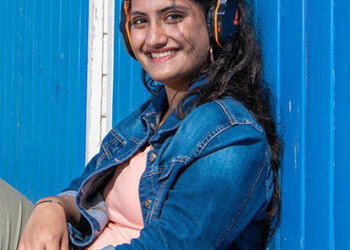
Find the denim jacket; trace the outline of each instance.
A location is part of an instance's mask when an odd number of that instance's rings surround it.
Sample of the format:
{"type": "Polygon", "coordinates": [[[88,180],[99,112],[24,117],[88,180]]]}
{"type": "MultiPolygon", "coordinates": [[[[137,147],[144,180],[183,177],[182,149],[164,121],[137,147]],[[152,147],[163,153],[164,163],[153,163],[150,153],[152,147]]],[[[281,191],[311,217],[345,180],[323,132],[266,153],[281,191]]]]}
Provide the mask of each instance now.
{"type": "MultiPolygon", "coordinates": [[[[252,114],[240,103],[231,98],[220,99],[197,107],[181,121],[173,112],[158,130],[156,130],[163,111],[167,106],[166,95],[164,90],[153,100],[143,105],[110,131],[103,141],[100,152],[89,162],[81,176],[73,181],[61,194],[75,196],[76,205],[91,227],[90,233],[84,235],[69,224],[68,227],[72,243],[79,247],[83,247],[91,243],[104,228],[109,219],[102,193],[105,184],[113,174],[118,165],[131,157],[148,142],[154,148],[148,153],[146,168],[140,180],[139,189],[139,196],[144,223],[139,238],[131,240],[131,244],[125,244],[115,247],[118,249],[257,249],[262,236],[266,208],[270,200],[273,189],[269,147],[264,130],[255,120],[252,114]]],[[[184,105],[185,110],[190,106],[191,98],[184,105]]],[[[104,249],[115,249],[112,245],[104,249]]]]}

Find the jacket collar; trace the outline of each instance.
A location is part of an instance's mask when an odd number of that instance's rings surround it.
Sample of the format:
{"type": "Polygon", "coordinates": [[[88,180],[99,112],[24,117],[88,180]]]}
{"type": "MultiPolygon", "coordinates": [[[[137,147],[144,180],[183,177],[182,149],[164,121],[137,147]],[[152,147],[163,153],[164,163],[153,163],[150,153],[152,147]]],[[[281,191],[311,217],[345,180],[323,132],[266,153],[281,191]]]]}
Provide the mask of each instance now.
{"type": "MultiPolygon", "coordinates": [[[[151,130],[153,124],[155,130],[159,123],[161,118],[162,112],[168,108],[167,98],[165,89],[163,88],[157,96],[152,100],[150,104],[146,109],[141,116],[150,124],[151,130]]],[[[177,115],[177,109],[175,109],[169,116],[159,129],[156,132],[149,141],[150,143],[159,141],[163,138],[169,133],[177,129],[181,125],[182,121],[177,115]]],[[[196,96],[194,95],[186,99],[184,103],[183,108],[184,113],[188,112],[193,100],[196,96]]],[[[206,79],[202,78],[190,86],[189,90],[191,90],[202,85],[206,83],[206,79]]]]}

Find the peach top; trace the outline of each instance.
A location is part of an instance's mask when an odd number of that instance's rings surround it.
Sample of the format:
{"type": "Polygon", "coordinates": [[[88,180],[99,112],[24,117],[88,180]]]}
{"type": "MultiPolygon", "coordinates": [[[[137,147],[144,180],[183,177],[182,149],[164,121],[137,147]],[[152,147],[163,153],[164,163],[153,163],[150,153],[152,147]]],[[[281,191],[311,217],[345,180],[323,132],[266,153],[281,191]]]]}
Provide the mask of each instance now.
{"type": "Polygon", "coordinates": [[[117,167],[114,175],[106,186],[103,193],[108,210],[110,221],[93,244],[86,248],[88,250],[100,249],[108,245],[112,245],[114,246],[125,243],[130,243],[131,239],[139,237],[140,231],[143,227],[143,221],[139,196],[139,184],[141,176],[144,171],[146,166],[147,154],[151,148],[149,145],[143,152],[139,151],[129,160],[117,167]]]}

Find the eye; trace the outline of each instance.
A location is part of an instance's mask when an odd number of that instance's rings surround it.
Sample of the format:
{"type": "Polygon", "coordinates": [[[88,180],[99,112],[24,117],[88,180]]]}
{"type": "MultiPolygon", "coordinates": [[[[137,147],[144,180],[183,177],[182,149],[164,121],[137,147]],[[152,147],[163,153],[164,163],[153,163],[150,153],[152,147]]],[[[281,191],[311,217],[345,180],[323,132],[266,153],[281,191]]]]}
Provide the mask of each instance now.
{"type": "Polygon", "coordinates": [[[147,23],[147,20],[145,18],[139,17],[135,17],[137,18],[133,18],[131,21],[131,23],[133,26],[137,26],[147,23]]]}
{"type": "Polygon", "coordinates": [[[174,12],[167,14],[165,18],[166,20],[167,21],[172,23],[176,23],[181,21],[184,17],[184,15],[180,13],[174,12]]]}

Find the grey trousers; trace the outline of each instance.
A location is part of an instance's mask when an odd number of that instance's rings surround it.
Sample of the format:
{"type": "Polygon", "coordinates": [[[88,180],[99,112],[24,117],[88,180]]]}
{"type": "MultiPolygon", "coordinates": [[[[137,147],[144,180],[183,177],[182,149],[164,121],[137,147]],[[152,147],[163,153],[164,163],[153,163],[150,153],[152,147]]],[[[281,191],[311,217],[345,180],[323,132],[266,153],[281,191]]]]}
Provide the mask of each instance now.
{"type": "Polygon", "coordinates": [[[17,247],[25,226],[34,207],[34,205],[25,197],[16,190],[2,180],[0,178],[0,244],[0,249],[13,250],[17,249],[17,247]]]}
{"type": "MultiPolygon", "coordinates": [[[[35,206],[25,197],[16,190],[1,179],[0,180],[0,250],[16,250],[18,246],[21,236],[24,230],[26,224],[35,206]]],[[[71,245],[69,247],[70,250],[76,250],[77,248],[71,245]]]]}

